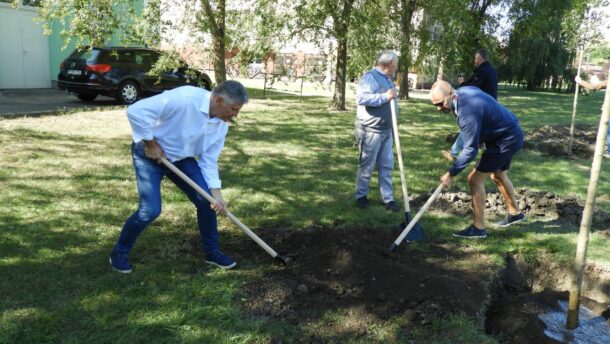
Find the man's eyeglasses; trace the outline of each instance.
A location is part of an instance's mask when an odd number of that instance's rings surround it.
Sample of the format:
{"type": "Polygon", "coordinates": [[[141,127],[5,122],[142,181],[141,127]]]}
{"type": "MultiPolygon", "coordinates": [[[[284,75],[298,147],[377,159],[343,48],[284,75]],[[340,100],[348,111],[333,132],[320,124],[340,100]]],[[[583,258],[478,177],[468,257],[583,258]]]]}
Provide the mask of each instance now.
{"type": "Polygon", "coordinates": [[[441,107],[444,105],[444,101],[440,101],[442,102],[434,103],[433,104],[434,106],[441,107]]]}

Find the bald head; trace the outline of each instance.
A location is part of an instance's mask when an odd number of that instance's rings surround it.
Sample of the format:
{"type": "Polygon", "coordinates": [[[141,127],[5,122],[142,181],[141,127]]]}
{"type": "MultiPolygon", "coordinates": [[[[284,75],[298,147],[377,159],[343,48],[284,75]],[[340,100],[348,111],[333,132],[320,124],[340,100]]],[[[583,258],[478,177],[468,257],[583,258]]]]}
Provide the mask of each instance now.
{"type": "Polygon", "coordinates": [[[433,104],[437,104],[444,101],[445,97],[449,96],[452,89],[452,87],[448,82],[441,80],[435,82],[432,86],[430,93],[431,100],[433,104]]]}
{"type": "Polygon", "coordinates": [[[453,88],[447,81],[439,80],[433,84],[430,93],[431,101],[433,105],[437,106],[438,110],[445,112],[451,111],[451,101],[453,93],[453,88]]]}

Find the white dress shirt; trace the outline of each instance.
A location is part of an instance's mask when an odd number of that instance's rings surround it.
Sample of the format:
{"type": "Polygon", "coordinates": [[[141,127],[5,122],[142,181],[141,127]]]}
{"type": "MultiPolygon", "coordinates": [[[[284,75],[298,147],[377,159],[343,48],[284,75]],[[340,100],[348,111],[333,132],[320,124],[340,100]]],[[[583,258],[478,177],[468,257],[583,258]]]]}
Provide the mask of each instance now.
{"type": "Polygon", "coordinates": [[[218,118],[210,118],[209,114],[211,93],[201,88],[190,86],[183,86],[162,93],[156,96],[144,99],[128,107],[127,114],[132,130],[133,142],[155,139],[171,162],[177,161],[190,157],[197,159],[208,188],[221,188],[218,170],[218,157],[224,145],[225,137],[228,131],[228,124],[218,118]]]}

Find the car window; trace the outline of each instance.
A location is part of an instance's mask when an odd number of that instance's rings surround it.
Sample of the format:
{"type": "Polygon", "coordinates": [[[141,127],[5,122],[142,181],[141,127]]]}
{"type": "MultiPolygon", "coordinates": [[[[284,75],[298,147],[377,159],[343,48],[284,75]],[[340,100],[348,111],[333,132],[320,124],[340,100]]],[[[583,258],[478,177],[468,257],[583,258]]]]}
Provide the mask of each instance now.
{"type": "Polygon", "coordinates": [[[101,50],[97,49],[84,49],[82,50],[76,49],[70,56],[71,59],[75,59],[84,60],[88,63],[95,63],[98,59],[101,53],[101,50]]]}
{"type": "Polygon", "coordinates": [[[109,62],[130,63],[134,63],[135,61],[135,53],[134,51],[122,50],[112,50],[108,55],[107,60],[108,58],[109,62]]]}
{"type": "Polygon", "coordinates": [[[159,57],[160,56],[156,53],[151,51],[136,51],[135,54],[135,63],[138,64],[142,65],[151,66],[156,62],[159,57]]]}
{"type": "Polygon", "coordinates": [[[134,63],[135,61],[135,53],[132,51],[120,51],[118,54],[118,61],[124,63],[134,63]]]}

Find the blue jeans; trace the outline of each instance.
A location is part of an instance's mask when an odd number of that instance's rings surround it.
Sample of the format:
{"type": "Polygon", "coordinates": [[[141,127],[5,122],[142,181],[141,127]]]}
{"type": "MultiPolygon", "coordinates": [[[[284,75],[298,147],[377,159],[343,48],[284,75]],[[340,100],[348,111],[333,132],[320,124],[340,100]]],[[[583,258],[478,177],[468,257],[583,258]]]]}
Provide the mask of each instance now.
{"type": "MultiPolygon", "coordinates": [[[[128,253],[133,247],[137,238],[147,226],[159,216],[161,211],[161,193],[160,188],[162,179],[165,175],[186,194],[197,210],[197,218],[203,249],[206,253],[215,253],[219,250],[216,213],[211,209],[209,202],[167,168],[146,157],[144,151],[145,144],[141,141],[136,144],[132,144],[132,154],[139,195],[139,208],[125,222],[118,240],[112,253],[128,253]]],[[[174,162],[175,166],[206,191],[209,191],[197,162],[194,158],[188,158],[174,162]]]]}
{"type": "Polygon", "coordinates": [[[392,149],[393,145],[393,138],[391,130],[379,133],[356,128],[355,134],[356,138],[356,142],[359,148],[359,168],[357,173],[355,198],[357,199],[367,195],[369,191],[369,185],[375,165],[377,165],[378,171],[379,187],[383,203],[387,203],[394,200],[392,189],[392,179],[391,175],[394,165],[394,157],[392,149]]]}
{"type": "Polygon", "coordinates": [[[451,148],[450,153],[452,157],[457,158],[463,148],[464,143],[463,142],[463,136],[461,131],[460,131],[454,143],[451,148]]]}

